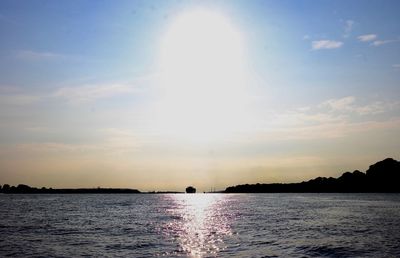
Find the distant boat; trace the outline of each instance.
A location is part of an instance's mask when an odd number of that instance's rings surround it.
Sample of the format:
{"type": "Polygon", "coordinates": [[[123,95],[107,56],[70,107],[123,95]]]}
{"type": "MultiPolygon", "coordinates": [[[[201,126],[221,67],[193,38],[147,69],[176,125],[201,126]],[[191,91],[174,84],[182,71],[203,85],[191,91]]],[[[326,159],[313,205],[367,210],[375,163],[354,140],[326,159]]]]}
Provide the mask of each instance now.
{"type": "Polygon", "coordinates": [[[186,193],[196,193],[196,188],[192,187],[193,186],[188,186],[186,189],[186,193]]]}

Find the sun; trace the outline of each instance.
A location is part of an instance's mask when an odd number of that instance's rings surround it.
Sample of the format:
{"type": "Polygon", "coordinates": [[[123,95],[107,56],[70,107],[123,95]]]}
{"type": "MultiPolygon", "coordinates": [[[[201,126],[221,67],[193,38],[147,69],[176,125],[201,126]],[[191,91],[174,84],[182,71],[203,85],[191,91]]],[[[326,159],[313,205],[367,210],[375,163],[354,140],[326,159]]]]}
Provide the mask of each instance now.
{"type": "Polygon", "coordinates": [[[161,133],[183,140],[205,142],[221,140],[240,131],[248,124],[246,120],[249,116],[246,106],[248,93],[246,89],[246,58],[243,37],[226,17],[216,12],[201,9],[186,12],[177,17],[170,25],[161,41],[159,62],[161,71],[160,82],[160,98],[157,116],[157,125],[161,133]]]}

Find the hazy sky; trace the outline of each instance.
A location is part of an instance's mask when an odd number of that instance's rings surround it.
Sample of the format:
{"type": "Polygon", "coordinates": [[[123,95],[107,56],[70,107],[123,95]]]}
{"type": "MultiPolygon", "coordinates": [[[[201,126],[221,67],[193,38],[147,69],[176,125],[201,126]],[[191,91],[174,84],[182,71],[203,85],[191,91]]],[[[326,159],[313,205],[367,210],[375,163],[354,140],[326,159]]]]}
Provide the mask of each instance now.
{"type": "Polygon", "coordinates": [[[400,159],[400,1],[119,1],[4,1],[0,2],[0,184],[24,184],[52,187],[128,187],[143,190],[182,190],[191,183],[201,191],[244,183],[267,182],[297,182],[319,176],[338,176],[343,172],[358,169],[365,171],[370,164],[387,157],[400,159]]]}

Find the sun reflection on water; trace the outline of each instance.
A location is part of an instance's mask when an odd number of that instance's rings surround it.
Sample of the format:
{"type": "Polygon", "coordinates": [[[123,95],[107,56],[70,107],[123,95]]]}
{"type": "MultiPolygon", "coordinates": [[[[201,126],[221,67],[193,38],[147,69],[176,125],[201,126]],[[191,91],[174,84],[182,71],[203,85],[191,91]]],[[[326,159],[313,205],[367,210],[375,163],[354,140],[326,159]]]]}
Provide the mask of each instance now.
{"type": "Polygon", "coordinates": [[[224,238],[232,234],[229,222],[231,217],[227,205],[227,198],[220,194],[179,194],[171,195],[174,206],[167,210],[174,219],[167,224],[164,230],[166,234],[173,237],[178,243],[182,252],[192,257],[213,256],[225,248],[224,238]]]}

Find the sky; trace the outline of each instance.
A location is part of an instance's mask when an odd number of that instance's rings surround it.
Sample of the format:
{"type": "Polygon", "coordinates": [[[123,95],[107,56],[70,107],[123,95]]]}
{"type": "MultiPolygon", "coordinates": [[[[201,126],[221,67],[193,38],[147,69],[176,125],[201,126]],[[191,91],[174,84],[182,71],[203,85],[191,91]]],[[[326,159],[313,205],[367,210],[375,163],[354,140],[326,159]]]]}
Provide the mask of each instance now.
{"type": "Polygon", "coordinates": [[[336,177],[345,171],[366,170],[369,165],[388,157],[400,159],[400,6],[398,1],[102,1],[0,1],[0,184],[26,184],[38,187],[130,187],[144,191],[161,190],[181,190],[192,184],[201,192],[246,183],[298,182],[319,176],[336,177]]]}

